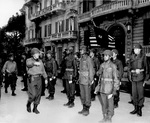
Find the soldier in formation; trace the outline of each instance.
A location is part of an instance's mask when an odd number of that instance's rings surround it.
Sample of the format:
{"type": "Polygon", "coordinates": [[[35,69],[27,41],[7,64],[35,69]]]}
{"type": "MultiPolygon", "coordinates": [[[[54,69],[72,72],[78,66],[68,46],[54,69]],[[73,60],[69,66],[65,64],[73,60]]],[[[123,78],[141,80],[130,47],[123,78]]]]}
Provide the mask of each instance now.
{"type": "Polygon", "coordinates": [[[137,116],[142,116],[142,107],[144,103],[144,87],[145,83],[149,78],[149,70],[147,58],[143,52],[142,51],[142,46],[140,44],[136,44],[133,49],[134,51],[134,52],[131,56],[129,62],[129,78],[132,83],[132,96],[134,108],[134,110],[129,113],[132,114],[137,114],[137,116]]]}
{"type": "Polygon", "coordinates": [[[46,72],[48,76],[48,88],[47,86],[49,95],[50,96],[46,97],[46,99],[53,100],[54,99],[55,87],[56,82],[57,78],[57,66],[56,61],[53,57],[53,55],[52,51],[48,50],[46,55],[47,57],[45,62],[45,66],[46,72]]]}

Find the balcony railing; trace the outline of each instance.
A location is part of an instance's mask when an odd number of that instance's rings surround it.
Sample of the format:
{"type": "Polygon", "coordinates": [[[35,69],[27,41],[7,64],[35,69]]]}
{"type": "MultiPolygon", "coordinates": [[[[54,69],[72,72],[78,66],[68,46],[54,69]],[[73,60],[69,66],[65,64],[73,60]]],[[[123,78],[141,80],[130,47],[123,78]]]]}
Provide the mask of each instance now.
{"type": "Polygon", "coordinates": [[[52,14],[54,12],[61,11],[65,11],[65,3],[61,2],[58,3],[45,8],[40,11],[38,11],[34,13],[30,16],[30,20],[34,20],[34,19],[38,18],[47,14],[52,14]]]}
{"type": "Polygon", "coordinates": [[[25,0],[25,5],[27,5],[27,6],[31,4],[32,3],[36,3],[40,1],[38,0],[25,0]]]}
{"type": "Polygon", "coordinates": [[[137,4],[136,2],[135,6],[137,8],[143,7],[150,6],[150,0],[137,0],[137,4]]]}
{"type": "Polygon", "coordinates": [[[65,32],[57,33],[53,34],[50,36],[46,38],[45,37],[44,43],[48,42],[47,41],[46,39],[48,39],[50,41],[60,40],[65,39],[76,39],[77,37],[77,31],[67,31],[65,32]]]}
{"type": "Polygon", "coordinates": [[[78,16],[78,21],[79,23],[84,22],[90,20],[90,12],[85,12],[87,13],[84,13],[78,16]]]}
{"type": "Polygon", "coordinates": [[[27,45],[31,44],[40,43],[42,42],[42,39],[40,38],[32,38],[28,40],[24,40],[23,45],[27,45]]]}
{"type": "Polygon", "coordinates": [[[105,4],[98,6],[91,10],[91,17],[94,17],[102,15],[111,13],[119,11],[128,9],[132,7],[132,1],[130,0],[121,0],[123,1],[110,2],[112,3],[105,4]]]}

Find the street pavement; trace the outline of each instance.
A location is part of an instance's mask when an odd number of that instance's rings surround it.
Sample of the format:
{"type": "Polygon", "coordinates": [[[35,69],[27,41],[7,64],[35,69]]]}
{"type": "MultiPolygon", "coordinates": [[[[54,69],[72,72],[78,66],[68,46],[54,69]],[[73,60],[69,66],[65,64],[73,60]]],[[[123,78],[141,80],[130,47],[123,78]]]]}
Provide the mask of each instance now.
{"type": "MultiPolygon", "coordinates": [[[[16,91],[17,96],[13,97],[11,94],[10,87],[8,91],[8,94],[4,93],[4,88],[2,88],[2,96],[0,102],[0,123],[97,123],[102,119],[102,115],[101,106],[97,97],[96,100],[92,102],[92,105],[90,109],[90,113],[88,116],[84,116],[77,113],[82,109],[81,103],[79,97],[76,97],[75,102],[75,107],[71,108],[65,107],[62,105],[67,102],[67,98],[65,94],[61,93],[61,90],[63,90],[62,84],[60,80],[57,81],[56,88],[56,92],[54,100],[52,102],[44,98],[48,95],[47,90],[45,91],[46,95],[41,97],[41,102],[38,108],[41,114],[29,113],[26,110],[27,94],[26,92],[22,92],[21,89],[23,88],[23,84],[20,80],[22,79],[19,77],[17,82],[17,86],[16,91]]],[[[137,115],[130,115],[129,112],[133,110],[133,105],[127,103],[130,101],[130,95],[126,93],[121,92],[120,97],[119,107],[115,110],[115,114],[112,119],[112,123],[150,123],[150,98],[145,98],[145,102],[143,110],[143,116],[141,117],[137,117],[137,115]]]]}

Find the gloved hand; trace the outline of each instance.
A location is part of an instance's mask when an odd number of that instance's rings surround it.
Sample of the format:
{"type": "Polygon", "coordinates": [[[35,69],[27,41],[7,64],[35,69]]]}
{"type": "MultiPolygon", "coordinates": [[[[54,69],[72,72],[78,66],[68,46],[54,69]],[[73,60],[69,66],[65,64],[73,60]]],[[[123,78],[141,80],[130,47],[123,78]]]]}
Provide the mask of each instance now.
{"type": "Polygon", "coordinates": [[[117,95],[117,91],[115,89],[113,92],[114,97],[115,96],[117,95]]]}
{"type": "Polygon", "coordinates": [[[110,99],[113,95],[114,94],[110,94],[109,96],[108,94],[108,99],[110,99]]]}

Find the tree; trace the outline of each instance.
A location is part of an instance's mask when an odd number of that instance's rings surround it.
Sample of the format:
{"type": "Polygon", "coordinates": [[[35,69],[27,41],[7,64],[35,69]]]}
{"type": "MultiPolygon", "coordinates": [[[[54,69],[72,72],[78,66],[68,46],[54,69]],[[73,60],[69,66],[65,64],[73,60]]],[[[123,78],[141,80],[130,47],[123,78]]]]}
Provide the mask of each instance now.
{"type": "Polygon", "coordinates": [[[19,53],[23,51],[19,51],[22,49],[22,41],[25,36],[25,15],[26,14],[22,13],[19,15],[17,12],[15,16],[14,15],[9,19],[8,23],[5,28],[5,32],[7,36],[8,40],[7,41],[7,48],[9,48],[9,51],[12,52],[17,55],[19,53]]]}

